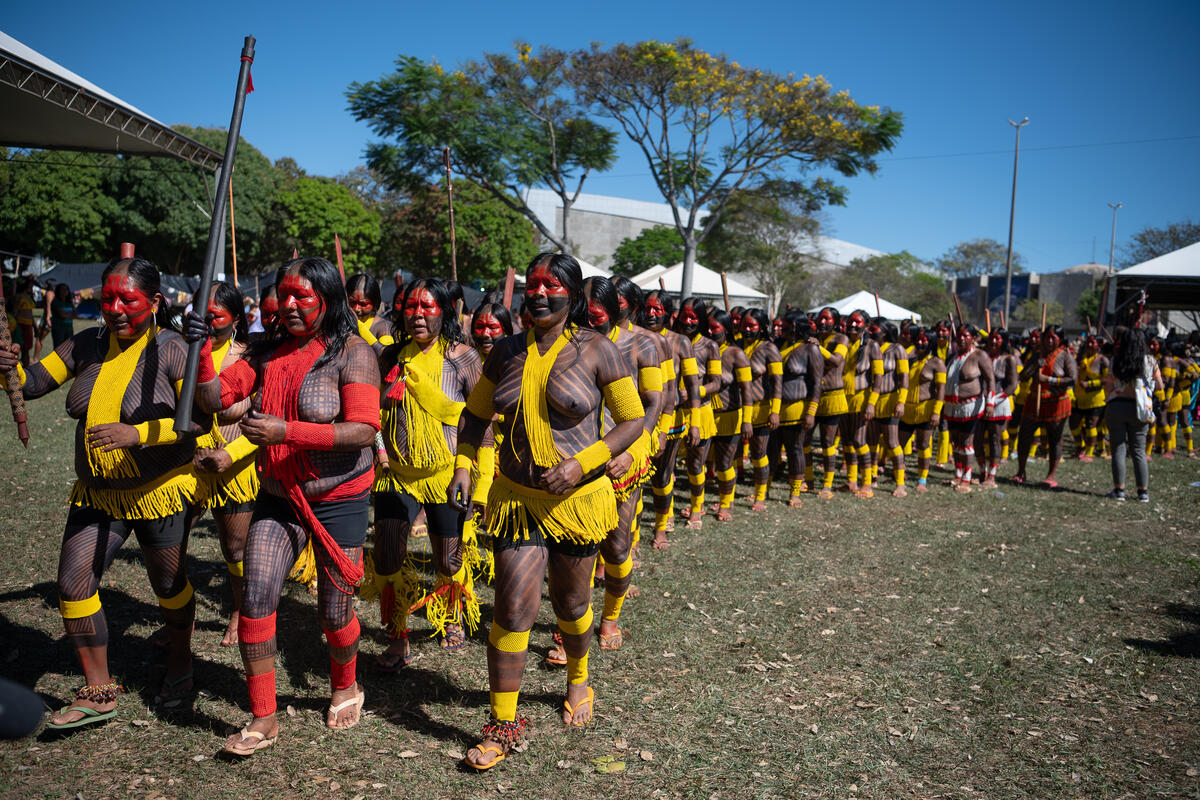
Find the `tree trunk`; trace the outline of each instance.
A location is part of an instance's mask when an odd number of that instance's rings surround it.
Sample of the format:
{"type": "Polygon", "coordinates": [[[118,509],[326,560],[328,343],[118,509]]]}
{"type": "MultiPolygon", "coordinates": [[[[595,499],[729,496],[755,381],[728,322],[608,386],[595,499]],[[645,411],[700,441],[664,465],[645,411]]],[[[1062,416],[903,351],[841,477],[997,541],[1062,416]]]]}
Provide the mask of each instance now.
{"type": "Polygon", "coordinates": [[[572,204],[566,197],[562,197],[563,204],[562,209],[562,241],[560,244],[560,248],[565,255],[573,255],[573,248],[568,236],[568,219],[572,204]]]}
{"type": "Polygon", "coordinates": [[[680,296],[680,301],[692,296],[693,273],[696,260],[697,244],[694,234],[684,236],[684,249],[683,268],[681,277],[680,296]]]}

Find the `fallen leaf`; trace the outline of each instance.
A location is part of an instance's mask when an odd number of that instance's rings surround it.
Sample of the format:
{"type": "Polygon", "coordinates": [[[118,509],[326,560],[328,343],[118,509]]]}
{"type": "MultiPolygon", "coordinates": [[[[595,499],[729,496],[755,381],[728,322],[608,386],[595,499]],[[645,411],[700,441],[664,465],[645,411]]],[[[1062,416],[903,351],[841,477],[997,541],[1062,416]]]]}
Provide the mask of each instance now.
{"type": "Polygon", "coordinates": [[[329,791],[338,791],[341,787],[340,783],[336,781],[332,781],[329,785],[329,791]]]}
{"type": "Polygon", "coordinates": [[[1195,777],[1200,776],[1200,770],[1193,768],[1188,768],[1186,771],[1186,775],[1189,777],[1195,777]]]}
{"type": "Polygon", "coordinates": [[[134,719],[131,724],[138,727],[145,727],[150,725],[150,722],[146,720],[134,719]]]}
{"type": "Polygon", "coordinates": [[[289,704],[286,708],[287,715],[293,717],[297,715],[297,711],[294,706],[289,704]]]}
{"type": "Polygon", "coordinates": [[[903,732],[896,728],[888,726],[887,731],[891,736],[902,736],[903,732]]]}
{"type": "Polygon", "coordinates": [[[465,754],[455,749],[450,749],[446,751],[446,755],[456,760],[461,760],[465,759],[465,754]]]}
{"type": "Polygon", "coordinates": [[[1149,693],[1144,690],[1139,691],[1139,696],[1151,702],[1156,702],[1158,699],[1158,695],[1153,693],[1149,693]]]}
{"type": "Polygon", "coordinates": [[[201,762],[207,759],[208,757],[204,755],[197,755],[192,757],[193,762],[201,762]]]}
{"type": "Polygon", "coordinates": [[[411,750],[403,750],[398,754],[400,758],[406,759],[415,758],[419,756],[418,752],[411,750]]]}
{"type": "Polygon", "coordinates": [[[619,750],[626,750],[628,747],[628,741],[619,738],[614,740],[613,745],[619,750]]]}
{"type": "Polygon", "coordinates": [[[645,750],[641,750],[639,753],[639,757],[644,761],[654,761],[654,755],[651,751],[645,750]]]}
{"type": "Polygon", "coordinates": [[[814,723],[808,727],[809,732],[813,734],[817,734],[819,729],[818,724],[814,723]]]}
{"type": "Polygon", "coordinates": [[[690,602],[686,603],[686,604],[689,609],[694,611],[698,609],[697,608],[694,603],[690,602]]]}
{"type": "Polygon", "coordinates": [[[559,769],[567,769],[572,766],[572,762],[565,760],[559,760],[555,766],[559,769]]]}
{"type": "Polygon", "coordinates": [[[828,636],[833,635],[837,632],[833,629],[825,629],[821,631],[821,636],[828,636]]]}

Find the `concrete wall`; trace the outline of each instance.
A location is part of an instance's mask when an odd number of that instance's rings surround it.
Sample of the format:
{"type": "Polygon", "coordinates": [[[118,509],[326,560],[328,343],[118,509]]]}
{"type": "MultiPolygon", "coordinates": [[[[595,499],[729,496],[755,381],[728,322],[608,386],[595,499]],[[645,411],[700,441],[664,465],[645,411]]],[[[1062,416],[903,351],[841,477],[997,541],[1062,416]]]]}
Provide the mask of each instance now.
{"type": "MultiPolygon", "coordinates": [[[[570,225],[568,236],[572,243],[576,256],[597,266],[611,269],[613,261],[612,255],[625,238],[634,238],[644,230],[655,227],[657,223],[642,219],[590,212],[573,209],[570,215],[570,225]]],[[[555,231],[562,231],[562,208],[555,208],[555,231]]]]}

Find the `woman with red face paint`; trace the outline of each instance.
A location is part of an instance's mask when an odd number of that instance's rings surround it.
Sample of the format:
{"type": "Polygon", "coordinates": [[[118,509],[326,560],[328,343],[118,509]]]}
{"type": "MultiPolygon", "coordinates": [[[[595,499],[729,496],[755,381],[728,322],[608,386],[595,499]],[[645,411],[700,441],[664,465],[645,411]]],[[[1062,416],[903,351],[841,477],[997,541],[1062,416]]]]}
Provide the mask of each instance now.
{"type": "Polygon", "coordinates": [[[874,418],[883,378],[882,354],[878,343],[866,335],[866,328],[869,317],[864,310],[855,310],[846,319],[846,330],[849,346],[843,371],[843,377],[849,412],[843,417],[841,430],[844,458],[847,465],[847,487],[850,492],[864,498],[874,497],[871,485],[874,453],[867,443],[867,427],[874,418]]]}
{"type": "MultiPolygon", "coordinates": [[[[703,364],[705,369],[698,386],[699,404],[691,407],[690,426],[699,430],[700,442],[689,442],[686,460],[686,467],[690,492],[690,507],[684,514],[688,521],[686,527],[692,530],[701,530],[704,511],[705,475],[709,444],[717,431],[710,397],[719,389],[722,369],[717,345],[702,332],[701,320],[707,320],[708,308],[702,300],[688,297],[681,305],[675,323],[675,332],[687,342],[689,354],[697,370],[703,364]]],[[[683,375],[690,371],[685,358],[683,375]]]]}
{"type": "Polygon", "coordinates": [[[918,478],[916,488],[917,493],[928,492],[928,474],[933,454],[932,449],[942,415],[946,385],[946,366],[936,354],[935,345],[924,328],[912,324],[909,329],[913,348],[910,357],[909,386],[905,400],[904,410],[899,423],[900,445],[906,445],[915,433],[916,439],[914,450],[918,453],[918,478]]]}
{"type": "Polygon", "coordinates": [[[752,511],[766,510],[765,502],[770,482],[771,474],[768,444],[771,433],[779,428],[782,400],[782,362],[778,348],[769,338],[769,318],[763,309],[751,308],[746,310],[741,319],[742,342],[750,365],[752,378],[747,396],[743,400],[744,405],[753,405],[754,411],[751,421],[753,434],[749,441],[750,456],[754,472],[755,494],[752,511]]]}
{"type": "Polygon", "coordinates": [[[814,470],[811,461],[811,441],[816,422],[816,414],[820,403],[824,361],[815,337],[815,327],[807,315],[797,310],[790,310],[784,317],[783,331],[786,340],[780,354],[783,365],[782,402],[779,428],[770,446],[770,453],[778,453],[776,442],[787,452],[790,485],[789,506],[795,508],[803,507],[800,495],[810,490],[808,484],[814,481],[814,470]]]}
{"type": "MultiPolygon", "coordinates": [[[[898,422],[903,415],[909,382],[909,365],[907,352],[897,342],[898,332],[894,324],[881,317],[872,318],[867,334],[880,348],[882,363],[882,377],[874,418],[868,425],[868,446],[873,450],[882,439],[883,458],[891,457],[895,484],[892,495],[900,499],[907,496],[904,453],[899,441],[898,422]]],[[[882,473],[882,467],[874,468],[870,477],[877,483],[877,472],[882,473]]]]}
{"type": "MultiPolygon", "coordinates": [[[[503,338],[513,335],[514,331],[512,315],[508,308],[499,303],[490,301],[486,297],[472,315],[472,340],[482,363],[490,354],[498,342],[503,338]]],[[[474,489],[473,506],[477,514],[482,515],[486,506],[487,496],[493,481],[496,469],[495,458],[495,446],[499,446],[502,440],[495,424],[492,429],[495,440],[493,447],[483,446],[479,448],[478,455],[479,477],[474,489]]],[[[494,562],[489,571],[488,582],[494,577],[494,562]]]]}
{"type": "Polygon", "coordinates": [[[693,411],[700,406],[700,377],[698,367],[689,340],[669,328],[669,323],[673,308],[669,297],[658,289],[648,293],[639,320],[642,327],[663,337],[667,356],[660,365],[665,395],[659,423],[660,430],[667,433],[654,464],[654,474],[651,480],[655,511],[654,539],[652,545],[655,550],[666,550],[670,544],[667,534],[674,530],[673,501],[676,459],[681,439],[687,434],[689,447],[698,446],[701,440],[701,432],[693,417],[693,411]]]}
{"type": "Polygon", "coordinates": [[[409,283],[399,303],[405,325],[400,341],[382,351],[379,368],[384,377],[382,434],[387,448],[388,467],[374,483],[375,531],[373,587],[378,593],[391,644],[377,661],[377,669],[392,672],[408,664],[413,658],[408,640],[407,615],[422,605],[444,651],[458,652],[467,644],[465,627],[474,632],[481,612],[473,587],[478,555],[473,526],[464,538],[465,512],[447,503],[447,492],[452,477],[462,409],[481,372],[481,359],[473,348],[463,343],[449,289],[440,279],[424,278],[409,283]],[[424,596],[407,548],[410,531],[420,510],[425,511],[437,578],[434,593],[424,596]]]}
{"type": "Polygon", "coordinates": [[[497,453],[500,470],[488,498],[487,527],[494,540],[496,567],[495,611],[487,649],[491,716],[480,743],[467,752],[466,765],[481,770],[493,767],[508,755],[528,723],[515,714],[530,633],[540,602],[543,578],[549,568],[549,593],[567,657],[567,694],[561,718],[566,725],[585,725],[593,715],[594,692],[588,684],[587,656],[593,629],[591,603],[594,560],[602,541],[618,524],[616,499],[606,466],[642,435],[645,410],[617,347],[602,335],[584,328],[588,321],[580,266],[571,256],[542,253],[528,267],[524,299],[534,326],[525,336],[503,339],[493,350],[465,407],[450,498],[464,509],[471,496],[471,463],[496,412],[503,418],[504,444],[497,453]],[[611,414],[613,427],[601,436],[601,405],[611,414]]]}
{"type": "MultiPolygon", "coordinates": [[[[61,729],[101,722],[115,716],[120,687],[108,672],[108,628],[97,590],[102,574],[131,533],[137,537],[150,582],[163,613],[169,645],[168,667],[156,703],[171,707],[182,704],[192,689],[191,636],[195,606],[192,588],[185,573],[188,509],[195,495],[196,479],[191,463],[195,435],[177,436],[173,430],[177,386],[184,373],[187,346],[177,332],[159,327],[155,313],[165,308],[158,269],[143,258],[113,260],[103,272],[100,308],[105,327],[84,330],[61,343],[51,354],[21,373],[26,399],[38,398],[74,379],[66,395],[67,414],[76,419],[75,480],[60,553],[58,572],[59,603],[66,633],[80,661],[86,681],[71,704],[51,716],[49,728],[61,729]]],[[[0,373],[17,366],[16,351],[0,353],[0,373]]]]}
{"type": "Polygon", "coordinates": [[[730,343],[729,336],[733,325],[732,316],[728,313],[714,309],[708,314],[708,336],[717,344],[721,362],[721,387],[712,398],[716,422],[716,433],[712,440],[715,451],[714,466],[719,492],[719,499],[712,509],[718,523],[732,520],[732,508],[736,491],[736,460],[741,454],[743,441],[748,441],[754,436],[753,423],[755,408],[750,400],[752,377],[749,359],[740,347],[730,343]]]}
{"type": "Polygon", "coordinates": [[[817,496],[821,499],[831,499],[834,495],[832,489],[835,476],[836,458],[835,442],[843,419],[849,410],[843,372],[849,348],[849,339],[837,330],[841,320],[839,312],[831,307],[824,307],[818,314],[816,323],[819,351],[824,361],[822,373],[821,396],[815,417],[816,425],[820,428],[824,465],[823,485],[817,496]]]}
{"type": "Polygon", "coordinates": [[[1077,380],[1077,366],[1075,360],[1063,345],[1061,327],[1049,325],[1040,335],[1040,353],[1027,362],[1021,375],[1030,379],[1030,394],[1024,406],[1018,441],[1018,470],[1012,481],[1018,483],[1026,483],[1026,466],[1036,429],[1040,426],[1048,441],[1048,473],[1041,485],[1045,488],[1056,488],[1056,470],[1062,455],[1062,438],[1063,428],[1071,410],[1071,398],[1068,392],[1077,380]]]}
{"type": "Polygon", "coordinates": [[[382,302],[379,282],[373,277],[364,273],[358,273],[351,276],[346,282],[346,291],[350,307],[356,318],[361,330],[367,332],[385,346],[390,345],[393,341],[394,332],[391,324],[384,316],[378,315],[382,302]]]}
{"type": "MultiPolygon", "coordinates": [[[[256,464],[257,446],[242,435],[238,423],[250,408],[250,399],[246,398],[215,415],[213,429],[198,440],[193,463],[199,475],[198,500],[203,508],[211,509],[217,529],[219,542],[230,577],[233,611],[220,646],[236,646],[240,611],[242,605],[245,545],[259,484],[256,464]]],[[[212,330],[211,345],[213,366],[218,373],[240,360],[247,349],[248,333],[241,293],[227,282],[214,283],[208,311],[212,330]]]]}
{"type": "Polygon", "coordinates": [[[1012,397],[1019,383],[1020,361],[1012,351],[1009,333],[1004,328],[989,332],[987,339],[987,353],[991,360],[995,387],[991,407],[985,410],[984,416],[976,430],[975,445],[977,460],[982,459],[984,452],[988,454],[986,472],[981,482],[982,488],[995,488],[999,464],[1006,456],[1008,437],[1007,429],[1012,415],[1012,397]]]}
{"type": "Polygon", "coordinates": [[[318,569],[318,616],[330,648],[331,697],[325,725],[333,730],[349,727],[359,722],[364,695],[355,675],[360,626],[353,608],[354,588],[362,579],[362,554],[369,514],[369,492],[373,476],[372,442],[379,425],[379,371],[375,353],[358,335],[337,268],[321,258],[297,258],[285,266],[278,287],[281,322],[275,335],[250,348],[243,358],[219,373],[213,368],[208,324],[194,310],[184,318],[189,340],[204,340],[196,394],[197,406],[215,414],[251,396],[253,405],[239,425],[244,436],[259,447],[261,487],[251,522],[244,558],[244,595],[238,630],[239,645],[246,672],[253,720],[225,741],[224,752],[246,757],[274,742],[278,734],[275,685],[276,611],[285,578],[311,538],[318,569]]]}
{"type": "Polygon", "coordinates": [[[975,346],[980,331],[969,323],[959,325],[955,335],[955,348],[947,365],[946,396],[943,416],[949,429],[955,466],[955,477],[949,483],[955,490],[964,493],[971,491],[972,463],[975,459],[975,428],[986,413],[995,407],[994,378],[991,358],[975,346]]]}

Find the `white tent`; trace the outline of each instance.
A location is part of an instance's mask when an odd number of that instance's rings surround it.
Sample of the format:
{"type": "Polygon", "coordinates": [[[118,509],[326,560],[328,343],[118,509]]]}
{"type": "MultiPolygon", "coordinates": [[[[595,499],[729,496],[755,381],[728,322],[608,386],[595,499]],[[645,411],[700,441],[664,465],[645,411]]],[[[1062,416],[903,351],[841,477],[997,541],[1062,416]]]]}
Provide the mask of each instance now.
{"type": "Polygon", "coordinates": [[[1124,306],[1131,302],[1136,302],[1142,291],[1146,292],[1148,309],[1200,311],[1200,241],[1187,246],[1120,271],[1116,273],[1116,298],[1110,298],[1110,311],[1116,306],[1124,306]]]}
{"type": "Polygon", "coordinates": [[[856,310],[861,309],[873,316],[881,316],[889,320],[897,321],[910,319],[921,322],[921,315],[890,302],[882,298],[878,299],[878,314],[876,310],[876,296],[872,293],[864,290],[837,301],[820,305],[810,309],[810,313],[815,313],[826,307],[833,307],[842,315],[849,314],[856,310]]]}
{"type": "Polygon", "coordinates": [[[1143,276],[1168,277],[1200,277],[1200,241],[1193,244],[1117,272],[1119,278],[1143,276]]]}
{"type": "MultiPolygon", "coordinates": [[[[667,291],[678,295],[681,287],[683,264],[679,263],[670,267],[656,265],[630,279],[644,290],[660,289],[660,277],[665,284],[667,291]]],[[[692,295],[719,306],[723,305],[721,275],[696,262],[693,272],[692,295]]],[[[731,303],[736,306],[763,307],[767,299],[766,295],[732,278],[727,278],[728,290],[731,303]]]]}

